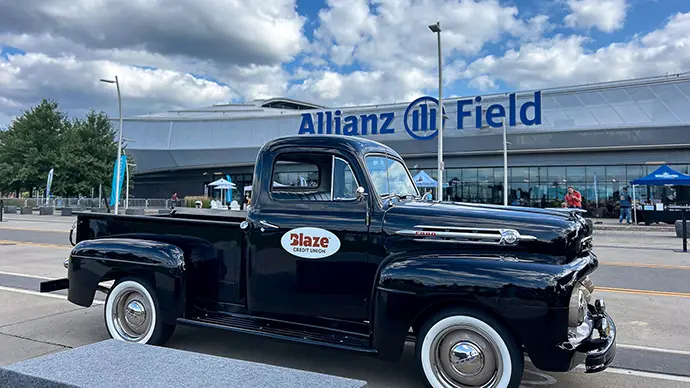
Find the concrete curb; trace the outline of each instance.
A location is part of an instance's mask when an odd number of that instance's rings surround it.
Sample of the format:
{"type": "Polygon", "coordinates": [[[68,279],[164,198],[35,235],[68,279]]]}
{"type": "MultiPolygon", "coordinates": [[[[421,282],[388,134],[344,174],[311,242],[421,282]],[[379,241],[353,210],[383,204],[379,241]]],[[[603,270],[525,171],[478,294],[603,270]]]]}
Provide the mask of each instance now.
{"type": "Polygon", "coordinates": [[[660,226],[622,225],[609,225],[595,224],[594,229],[595,231],[599,230],[604,231],[620,231],[643,232],[670,232],[675,233],[675,228],[672,226],[667,227],[665,226],[660,226]]]}

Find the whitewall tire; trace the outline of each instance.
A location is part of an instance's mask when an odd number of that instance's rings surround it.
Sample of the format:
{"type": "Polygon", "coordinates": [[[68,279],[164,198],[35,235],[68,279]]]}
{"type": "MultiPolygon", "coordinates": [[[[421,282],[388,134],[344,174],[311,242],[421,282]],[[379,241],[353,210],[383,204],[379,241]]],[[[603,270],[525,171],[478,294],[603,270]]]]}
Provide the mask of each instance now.
{"type": "Polygon", "coordinates": [[[160,316],[160,306],[154,290],[144,281],[134,278],[125,278],[116,282],[108,294],[104,309],[104,316],[107,329],[111,338],[128,342],[147,344],[161,344],[169,339],[175,327],[162,324],[160,316]]]}
{"type": "Polygon", "coordinates": [[[427,384],[434,388],[514,388],[520,385],[524,367],[524,356],[522,350],[504,327],[487,315],[477,312],[456,309],[444,311],[432,317],[423,325],[417,338],[416,350],[418,361],[427,384]]]}

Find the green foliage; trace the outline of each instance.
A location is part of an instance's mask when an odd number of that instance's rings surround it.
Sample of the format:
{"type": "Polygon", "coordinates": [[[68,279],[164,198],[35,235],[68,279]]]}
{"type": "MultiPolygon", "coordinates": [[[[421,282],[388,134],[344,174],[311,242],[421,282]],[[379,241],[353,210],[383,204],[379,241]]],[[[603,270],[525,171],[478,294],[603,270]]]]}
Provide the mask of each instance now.
{"type": "Polygon", "coordinates": [[[49,170],[54,167],[60,162],[60,139],[69,124],[65,115],[57,110],[58,104],[52,101],[43,100],[40,104],[14,120],[0,138],[0,191],[7,191],[30,190],[45,184],[49,170]]]}
{"type": "Polygon", "coordinates": [[[117,151],[114,128],[104,113],[91,111],[82,118],[69,119],[66,114],[60,111],[56,102],[44,99],[41,103],[25,112],[10,124],[6,131],[0,132],[0,191],[11,192],[30,191],[34,189],[44,190],[48,173],[51,168],[55,169],[51,191],[56,196],[87,195],[100,184],[105,188],[111,185],[112,173],[117,151]]]}

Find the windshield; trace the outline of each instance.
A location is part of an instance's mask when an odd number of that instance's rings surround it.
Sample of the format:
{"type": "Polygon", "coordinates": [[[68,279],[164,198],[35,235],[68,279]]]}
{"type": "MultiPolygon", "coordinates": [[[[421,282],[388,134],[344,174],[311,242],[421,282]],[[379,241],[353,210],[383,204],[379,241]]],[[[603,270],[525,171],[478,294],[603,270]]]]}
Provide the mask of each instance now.
{"type": "Polygon", "coordinates": [[[383,156],[366,156],[366,165],[378,195],[382,197],[386,196],[395,195],[402,197],[408,196],[417,197],[419,196],[417,189],[403,164],[396,160],[383,156]]]}

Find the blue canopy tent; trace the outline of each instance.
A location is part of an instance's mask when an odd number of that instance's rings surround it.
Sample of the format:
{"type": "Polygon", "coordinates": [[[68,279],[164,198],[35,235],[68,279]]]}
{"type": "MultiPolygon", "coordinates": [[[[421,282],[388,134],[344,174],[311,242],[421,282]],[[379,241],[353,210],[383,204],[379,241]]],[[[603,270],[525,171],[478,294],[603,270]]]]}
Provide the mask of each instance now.
{"type": "MultiPolygon", "coordinates": [[[[635,201],[635,185],[660,186],[690,186],[690,175],[687,175],[674,170],[666,165],[662,165],[653,172],[646,176],[631,181],[630,183],[633,187],[633,204],[635,201]]],[[[634,211],[635,223],[637,223],[636,206],[633,206],[634,211]]]]}
{"type": "MultiPolygon", "coordinates": [[[[426,188],[433,188],[437,187],[438,183],[423,170],[413,177],[413,179],[417,187],[426,188]]],[[[448,183],[444,183],[442,187],[448,187],[448,183]]]]}
{"type": "Polygon", "coordinates": [[[690,185],[690,176],[676,171],[666,165],[663,165],[650,174],[644,177],[636,179],[630,182],[633,185],[648,185],[652,186],[671,185],[690,185]]]}

